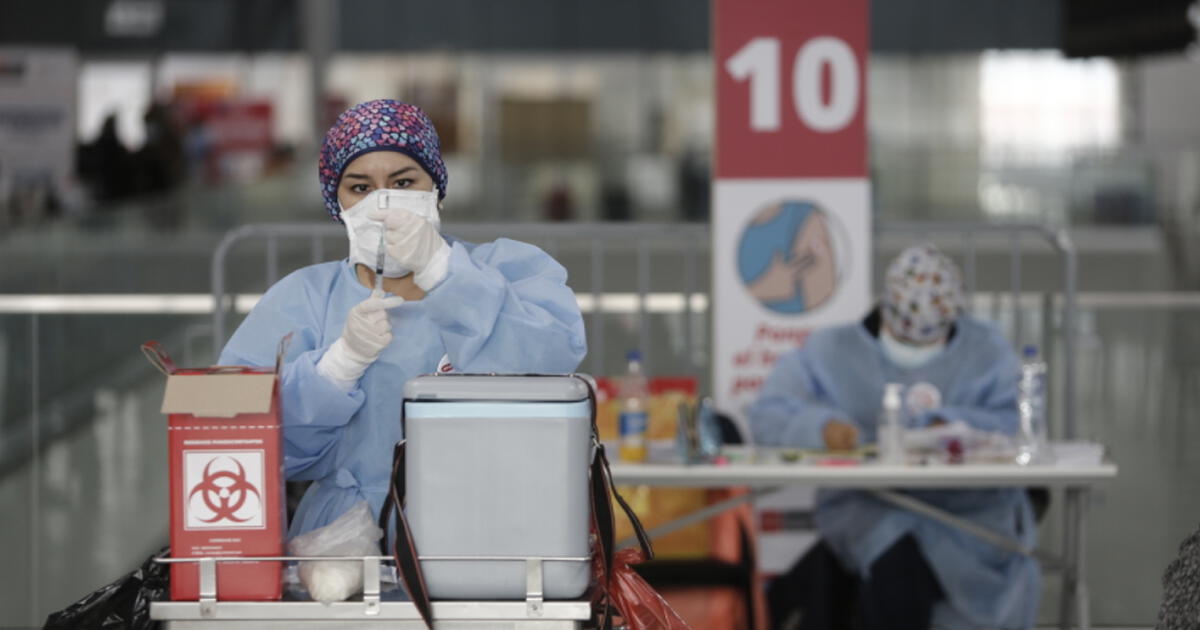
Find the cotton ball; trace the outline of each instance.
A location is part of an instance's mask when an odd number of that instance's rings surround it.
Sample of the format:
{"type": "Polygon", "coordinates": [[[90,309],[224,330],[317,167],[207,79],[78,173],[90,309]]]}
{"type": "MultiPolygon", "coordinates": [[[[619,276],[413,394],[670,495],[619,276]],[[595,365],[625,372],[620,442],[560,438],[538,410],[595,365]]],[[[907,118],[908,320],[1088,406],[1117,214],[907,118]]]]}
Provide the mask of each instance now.
{"type": "Polygon", "coordinates": [[[363,583],[362,563],[337,561],[309,561],[300,563],[300,579],[313,599],[326,604],[347,599],[361,591],[363,583]]]}

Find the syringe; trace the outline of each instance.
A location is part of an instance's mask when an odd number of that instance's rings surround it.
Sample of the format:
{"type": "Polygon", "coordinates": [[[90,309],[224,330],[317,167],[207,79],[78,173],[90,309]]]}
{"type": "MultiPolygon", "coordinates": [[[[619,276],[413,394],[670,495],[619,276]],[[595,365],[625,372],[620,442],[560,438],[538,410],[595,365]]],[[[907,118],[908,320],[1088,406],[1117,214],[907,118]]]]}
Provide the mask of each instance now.
{"type": "Polygon", "coordinates": [[[386,236],[386,222],[380,226],[381,232],[377,252],[377,263],[375,267],[375,291],[381,298],[384,294],[383,285],[383,277],[386,249],[385,234],[386,236]]]}

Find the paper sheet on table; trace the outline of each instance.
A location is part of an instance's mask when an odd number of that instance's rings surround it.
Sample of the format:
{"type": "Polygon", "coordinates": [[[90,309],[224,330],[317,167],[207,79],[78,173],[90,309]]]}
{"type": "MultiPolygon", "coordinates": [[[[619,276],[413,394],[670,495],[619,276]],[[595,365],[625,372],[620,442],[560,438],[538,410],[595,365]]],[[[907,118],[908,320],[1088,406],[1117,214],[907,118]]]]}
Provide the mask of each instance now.
{"type": "Polygon", "coordinates": [[[910,452],[943,452],[950,440],[959,440],[968,458],[972,459],[983,458],[1005,458],[1015,454],[1015,443],[1011,437],[1003,434],[979,430],[971,427],[962,421],[955,421],[941,425],[921,428],[907,429],[904,433],[905,448],[910,452]]]}
{"type": "Polygon", "coordinates": [[[1090,442],[1064,442],[1052,444],[1055,465],[1063,466],[1094,466],[1103,463],[1105,447],[1101,444],[1090,442]]]}

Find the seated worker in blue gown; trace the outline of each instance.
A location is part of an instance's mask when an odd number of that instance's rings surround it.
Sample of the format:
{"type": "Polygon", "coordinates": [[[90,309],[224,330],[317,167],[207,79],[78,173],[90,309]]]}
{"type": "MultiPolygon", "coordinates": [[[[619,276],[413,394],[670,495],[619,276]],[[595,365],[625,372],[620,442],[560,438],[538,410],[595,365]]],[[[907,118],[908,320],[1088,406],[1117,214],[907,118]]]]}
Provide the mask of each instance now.
{"type": "Polygon", "coordinates": [[[378,516],[388,489],[394,444],[402,438],[400,419],[403,385],[414,376],[435,372],[570,373],[587,353],[583,321],[564,268],[537,247],[507,239],[476,245],[440,234],[439,209],[448,187],[437,134],[429,118],[413,105],[381,99],[357,105],[342,114],[325,136],[319,162],[319,176],[326,211],[348,229],[350,253],[347,259],[308,266],[288,275],[269,289],[228,342],[219,359],[221,364],[270,365],[281,337],[295,333],[281,375],[285,473],[289,481],[312,480],[291,521],[289,537],[325,526],[364,498],[378,516]],[[374,287],[382,230],[385,253],[381,291],[374,287]]]}
{"type": "MultiPolygon", "coordinates": [[[[804,347],[781,357],[749,412],[749,424],[757,444],[843,450],[876,441],[876,426],[886,382],[906,385],[907,426],[919,427],[961,420],[978,430],[1015,434],[1018,425],[1016,400],[1019,364],[1007,342],[994,327],[963,314],[961,276],[951,261],[930,245],[906,249],[888,268],[881,303],[860,322],[814,332],[804,347]]],[[[815,575],[802,575],[788,593],[771,592],[799,610],[800,629],[841,628],[851,616],[855,628],[896,630],[938,628],[1021,629],[1034,625],[1041,580],[1036,560],[1007,551],[930,518],[887,504],[859,490],[819,491],[815,519],[821,540],[796,567],[826,567],[815,575]]],[[[1037,533],[1027,493],[1018,489],[905,491],[910,496],[1033,547],[1037,533]]]]}

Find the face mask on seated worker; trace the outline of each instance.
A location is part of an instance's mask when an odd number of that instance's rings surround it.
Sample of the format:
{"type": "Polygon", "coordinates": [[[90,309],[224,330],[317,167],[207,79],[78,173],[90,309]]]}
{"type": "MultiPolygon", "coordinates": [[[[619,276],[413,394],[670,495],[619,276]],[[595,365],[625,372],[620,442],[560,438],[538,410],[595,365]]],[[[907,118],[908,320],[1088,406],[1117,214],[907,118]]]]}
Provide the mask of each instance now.
{"type": "Polygon", "coordinates": [[[923,346],[915,346],[895,338],[885,327],[880,332],[880,341],[883,352],[891,361],[901,368],[914,369],[923,366],[940,354],[945,347],[945,342],[936,343],[923,346]]]}
{"type": "MultiPolygon", "coordinates": [[[[346,227],[350,244],[350,260],[373,269],[377,263],[380,234],[385,224],[376,218],[381,214],[409,212],[429,222],[437,232],[441,226],[437,192],[389,189],[379,189],[372,192],[348,209],[342,209],[339,215],[346,227]]],[[[385,254],[384,277],[401,277],[414,271],[389,254],[385,254]]]]}
{"type": "Polygon", "coordinates": [[[898,367],[909,369],[921,367],[938,356],[945,347],[956,319],[963,310],[961,278],[956,266],[932,244],[909,247],[890,264],[885,277],[885,293],[881,300],[881,322],[879,338],[883,353],[898,367]]]}

